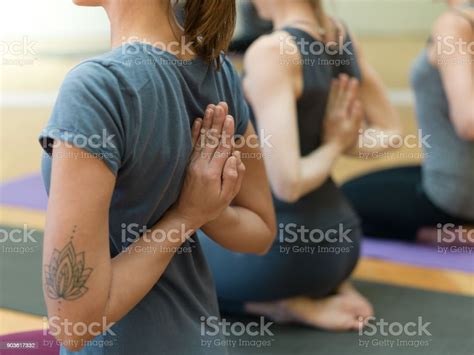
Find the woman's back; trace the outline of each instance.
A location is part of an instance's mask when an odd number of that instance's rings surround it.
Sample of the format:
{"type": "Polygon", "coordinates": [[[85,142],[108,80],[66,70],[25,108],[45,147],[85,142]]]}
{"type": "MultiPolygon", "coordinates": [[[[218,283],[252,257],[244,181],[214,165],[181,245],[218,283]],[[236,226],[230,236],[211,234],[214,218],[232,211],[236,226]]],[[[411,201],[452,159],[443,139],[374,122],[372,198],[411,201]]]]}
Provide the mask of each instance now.
{"type": "MultiPolygon", "coordinates": [[[[346,35],[343,43],[334,48],[329,49],[326,44],[316,39],[307,32],[295,27],[285,27],[283,30],[291,35],[300,53],[303,78],[303,87],[301,95],[297,102],[297,115],[300,149],[301,156],[306,156],[322,145],[323,126],[332,80],[343,73],[360,80],[361,75],[350,36],[346,35]],[[336,50],[337,54],[329,53],[336,50]]],[[[341,223],[348,227],[358,225],[358,219],[350,206],[332,178],[328,178],[320,187],[307,194],[294,203],[287,203],[275,197],[275,206],[280,221],[306,224],[310,223],[317,228],[331,228],[341,223]]]]}
{"type": "MultiPolygon", "coordinates": [[[[200,59],[182,63],[171,54],[146,44],[135,43],[122,46],[105,55],[82,63],[72,71],[65,80],[48,126],[41,135],[45,149],[52,151],[48,146],[52,138],[71,143],[95,155],[99,155],[117,177],[115,189],[111,200],[109,221],[111,252],[112,257],[127,249],[146,229],[150,229],[176,201],[179,195],[192,149],[191,128],[193,118],[202,117],[204,108],[211,102],[227,101],[230,113],[236,118],[236,134],[244,134],[247,124],[248,114],[240,88],[238,78],[230,62],[223,58],[223,66],[219,72],[200,59]],[[84,139],[88,140],[88,144],[80,145],[84,139]]],[[[86,347],[83,351],[109,354],[126,353],[144,354],[161,353],[213,353],[212,349],[202,348],[201,317],[218,317],[219,313],[212,279],[198,240],[193,237],[178,250],[160,280],[135,308],[110,329],[118,335],[107,334],[97,338],[111,343],[103,347],[86,347]],[[188,340],[184,343],[175,338],[178,334],[188,340]]],[[[43,173],[48,191],[50,186],[51,158],[45,154],[43,162],[43,173]]],[[[157,240],[182,235],[180,230],[174,235],[152,234],[157,240]]],[[[215,353],[225,353],[225,348],[216,347],[215,353]]],[[[140,250],[144,253],[157,253],[157,250],[140,250]]]]}

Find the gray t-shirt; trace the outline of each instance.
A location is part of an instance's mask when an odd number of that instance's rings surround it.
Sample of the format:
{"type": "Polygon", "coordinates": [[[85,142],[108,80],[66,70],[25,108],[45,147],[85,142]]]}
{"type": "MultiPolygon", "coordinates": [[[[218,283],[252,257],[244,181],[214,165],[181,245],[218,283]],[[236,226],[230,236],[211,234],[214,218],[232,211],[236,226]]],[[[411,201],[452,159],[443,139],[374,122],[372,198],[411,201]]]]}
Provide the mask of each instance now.
{"type": "MultiPolygon", "coordinates": [[[[230,113],[236,118],[236,134],[244,134],[248,124],[248,109],[243,96],[238,75],[227,58],[222,55],[222,69],[217,71],[200,59],[183,62],[171,54],[144,43],[134,43],[125,45],[97,58],[85,61],[70,72],[63,83],[49,123],[40,136],[40,142],[47,153],[43,158],[43,175],[46,187],[49,192],[51,169],[51,144],[53,139],[68,142],[103,160],[117,178],[110,208],[110,234],[111,256],[117,255],[136,239],[142,227],[151,228],[178,198],[192,149],[191,126],[195,118],[200,117],[209,103],[228,102],[230,113]]],[[[213,280],[198,240],[195,236],[180,248],[158,283],[126,316],[111,328],[115,335],[109,333],[100,336],[82,350],[81,354],[195,354],[226,353],[226,348],[221,344],[222,334],[208,336],[203,320],[212,319],[208,324],[216,324],[219,313],[213,280]]],[[[61,354],[68,354],[67,350],[62,347],[61,354]]]]}

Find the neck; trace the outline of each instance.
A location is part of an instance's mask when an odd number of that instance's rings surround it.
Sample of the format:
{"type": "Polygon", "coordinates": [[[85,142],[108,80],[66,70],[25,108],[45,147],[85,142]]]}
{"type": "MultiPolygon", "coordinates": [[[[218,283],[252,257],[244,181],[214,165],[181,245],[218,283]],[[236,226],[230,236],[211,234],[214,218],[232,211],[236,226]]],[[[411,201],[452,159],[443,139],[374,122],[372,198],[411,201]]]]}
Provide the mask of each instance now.
{"type": "Polygon", "coordinates": [[[111,34],[111,44],[113,48],[119,47],[125,43],[132,41],[146,42],[153,44],[159,43],[165,46],[173,41],[177,41],[182,32],[174,19],[170,17],[169,1],[137,1],[133,0],[129,1],[108,1],[104,7],[110,20],[111,34]]]}
{"type": "Polygon", "coordinates": [[[319,26],[313,6],[307,1],[299,1],[295,2],[291,0],[290,1],[282,2],[279,6],[275,6],[272,17],[272,21],[275,28],[281,28],[291,23],[299,21],[303,21],[309,24],[313,23],[315,26],[319,26]]]}

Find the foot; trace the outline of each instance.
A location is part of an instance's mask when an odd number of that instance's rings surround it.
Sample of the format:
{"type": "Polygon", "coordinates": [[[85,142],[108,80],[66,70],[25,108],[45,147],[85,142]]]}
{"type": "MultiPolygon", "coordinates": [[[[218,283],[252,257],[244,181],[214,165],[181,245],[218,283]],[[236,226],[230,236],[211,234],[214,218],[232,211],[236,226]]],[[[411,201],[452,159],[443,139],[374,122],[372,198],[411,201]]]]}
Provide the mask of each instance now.
{"type": "Polygon", "coordinates": [[[351,298],[352,301],[359,314],[359,316],[364,318],[370,317],[374,315],[374,311],[372,306],[368,300],[360,293],[353,287],[352,282],[346,281],[339,287],[338,292],[339,294],[344,295],[351,298]]]}
{"type": "Polygon", "coordinates": [[[297,297],[280,301],[256,303],[250,303],[246,304],[246,311],[252,314],[263,315],[279,323],[294,322],[299,323],[331,331],[342,331],[359,330],[364,326],[366,318],[373,315],[373,309],[369,302],[349,284],[343,286],[339,293],[335,295],[320,299],[314,299],[307,297],[297,297]]]}

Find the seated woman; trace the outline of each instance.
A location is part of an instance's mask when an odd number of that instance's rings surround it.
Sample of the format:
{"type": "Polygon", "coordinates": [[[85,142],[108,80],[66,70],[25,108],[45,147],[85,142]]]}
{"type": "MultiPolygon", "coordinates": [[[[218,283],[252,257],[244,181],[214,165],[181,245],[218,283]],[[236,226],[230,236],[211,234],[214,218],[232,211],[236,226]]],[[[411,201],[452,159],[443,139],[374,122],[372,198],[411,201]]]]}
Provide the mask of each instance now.
{"type": "Polygon", "coordinates": [[[339,22],[327,16],[318,1],[300,0],[271,1],[254,1],[260,15],[274,22],[275,32],[257,40],[246,54],[244,87],[247,98],[253,109],[262,140],[264,157],[274,195],[279,231],[276,242],[266,256],[258,257],[228,252],[203,237],[203,246],[213,271],[222,311],[243,312],[268,316],[278,321],[293,321],[331,330],[343,330],[358,329],[362,324],[360,317],[372,316],[373,310],[368,301],[352,287],[348,280],[359,258],[359,244],[361,233],[357,216],[331,177],[331,170],[338,157],[348,152],[357,153],[356,144],[363,119],[363,111],[366,111],[366,126],[390,135],[399,132],[398,117],[389,103],[383,86],[377,75],[364,58],[353,38],[339,22]]]}
{"type": "Polygon", "coordinates": [[[423,147],[425,159],[421,166],[410,166],[381,171],[357,178],[343,186],[343,190],[362,220],[363,230],[366,235],[389,238],[395,238],[413,241],[418,238],[424,241],[440,243],[447,242],[456,242],[473,243],[474,206],[474,56],[472,44],[474,40],[474,2],[454,1],[449,2],[452,7],[437,20],[433,27],[431,39],[415,63],[412,74],[412,82],[416,97],[416,112],[422,135],[428,137],[423,147]]]}
{"type": "MultiPolygon", "coordinates": [[[[246,145],[234,153],[229,143],[234,132],[247,138],[255,135],[236,71],[223,53],[228,47],[235,21],[235,3],[210,0],[187,0],[185,4],[184,29],[175,21],[170,0],[139,1],[75,0],[78,5],[104,7],[110,19],[113,51],[81,63],[68,74],[62,86],[49,123],[41,135],[41,142],[46,152],[43,162],[43,173],[49,196],[44,244],[43,286],[51,333],[62,343],[61,353],[102,354],[227,354],[225,347],[216,344],[214,336],[202,334],[203,319],[219,318],[218,303],[211,274],[194,231],[202,227],[213,239],[234,251],[261,254],[271,247],[275,233],[274,211],[263,162],[245,157],[260,153],[259,148],[246,145]],[[213,343],[206,347],[202,347],[202,341],[213,343]],[[228,102],[206,106],[222,100],[228,102]],[[230,233],[224,226],[232,226],[230,233]]],[[[225,341],[221,333],[216,340],[225,341]]]]}

